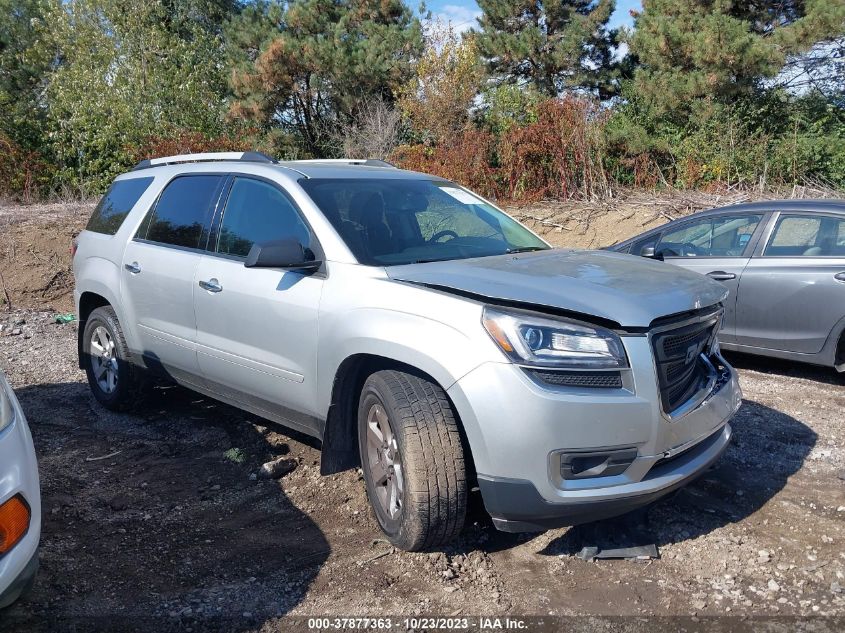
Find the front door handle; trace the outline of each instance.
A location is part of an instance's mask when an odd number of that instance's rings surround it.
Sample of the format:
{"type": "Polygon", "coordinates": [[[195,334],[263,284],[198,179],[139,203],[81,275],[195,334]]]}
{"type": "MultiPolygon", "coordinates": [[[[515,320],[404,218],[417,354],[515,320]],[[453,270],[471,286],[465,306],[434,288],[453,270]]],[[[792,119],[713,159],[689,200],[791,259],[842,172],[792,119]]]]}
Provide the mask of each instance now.
{"type": "Polygon", "coordinates": [[[835,279],[840,282],[845,282],[845,272],[841,272],[833,276],[835,279]]]}
{"type": "Polygon", "coordinates": [[[199,286],[205,290],[214,293],[218,293],[224,290],[222,286],[216,278],[213,278],[207,281],[199,281],[199,286]]]}
{"type": "Polygon", "coordinates": [[[137,274],[141,272],[141,268],[137,261],[125,264],[124,266],[126,270],[133,274],[137,274]]]}
{"type": "Polygon", "coordinates": [[[725,271],[714,271],[707,273],[707,276],[714,280],[721,281],[731,280],[736,278],[736,274],[724,272],[725,271]]]}

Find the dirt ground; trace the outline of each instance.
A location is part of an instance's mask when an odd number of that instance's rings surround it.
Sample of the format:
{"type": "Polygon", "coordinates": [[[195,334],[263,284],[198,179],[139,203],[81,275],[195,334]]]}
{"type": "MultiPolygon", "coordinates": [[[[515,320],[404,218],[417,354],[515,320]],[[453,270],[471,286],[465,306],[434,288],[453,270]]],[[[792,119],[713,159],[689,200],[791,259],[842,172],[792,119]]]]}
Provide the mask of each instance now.
{"type": "MultiPolygon", "coordinates": [[[[83,373],[76,366],[76,324],[55,324],[55,313],[71,310],[67,246],[91,207],[71,205],[0,209],[0,265],[14,310],[0,303],[0,368],[8,375],[28,416],[40,462],[44,515],[40,573],[32,595],[0,614],[0,631],[179,630],[288,631],[293,617],[348,615],[781,616],[845,616],[845,380],[831,370],[736,355],[729,358],[739,370],[745,401],[734,422],[735,438],[723,459],[700,480],[639,516],[529,536],[497,533],[475,496],[466,528],[455,545],[434,553],[398,553],[382,540],[367,505],[363,483],[357,471],[320,478],[318,443],[274,424],[176,387],[157,387],[135,415],[108,413],[90,397],[83,373]],[[575,553],[610,538],[657,543],[659,560],[584,562],[575,553]],[[255,477],[261,464],[281,454],[296,461],[297,469],[276,482],[255,477]]],[[[608,208],[540,207],[519,211],[557,243],[584,246],[611,243],[667,219],[690,211],[675,201],[608,208]]],[[[816,630],[841,630],[842,620],[816,619],[816,630]]]]}

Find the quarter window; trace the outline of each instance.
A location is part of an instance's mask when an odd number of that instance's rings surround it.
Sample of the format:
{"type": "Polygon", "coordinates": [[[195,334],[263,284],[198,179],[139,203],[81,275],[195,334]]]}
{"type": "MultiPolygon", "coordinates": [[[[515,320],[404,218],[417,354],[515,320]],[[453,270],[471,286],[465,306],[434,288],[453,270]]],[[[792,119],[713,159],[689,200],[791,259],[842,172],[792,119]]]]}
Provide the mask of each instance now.
{"type": "Polygon", "coordinates": [[[128,214],[153,181],[152,176],[142,178],[134,178],[115,181],[97,205],[86,227],[90,231],[111,235],[116,234],[128,214]]]}
{"type": "Polygon", "coordinates": [[[306,247],[310,247],[310,233],[299,213],[287,196],[275,186],[262,181],[246,178],[237,178],[232,186],[222,220],[218,241],[217,252],[238,257],[246,257],[254,243],[294,238],[306,247]]]}
{"type": "Polygon", "coordinates": [[[845,218],[839,218],[819,215],[805,216],[788,215],[780,217],[764,252],[764,256],[773,257],[808,257],[845,256],[845,218]]]}
{"type": "Polygon", "coordinates": [[[704,219],[688,223],[677,229],[665,232],[655,250],[665,256],[692,257],[738,257],[742,255],[762,217],[761,215],[738,216],[732,215],[704,219]]]}
{"type": "Polygon", "coordinates": [[[161,194],[153,210],[139,229],[138,236],[157,243],[190,248],[200,248],[202,239],[206,236],[208,223],[213,206],[219,196],[221,187],[225,177],[221,175],[199,175],[195,176],[181,176],[170,182],[161,194]]]}

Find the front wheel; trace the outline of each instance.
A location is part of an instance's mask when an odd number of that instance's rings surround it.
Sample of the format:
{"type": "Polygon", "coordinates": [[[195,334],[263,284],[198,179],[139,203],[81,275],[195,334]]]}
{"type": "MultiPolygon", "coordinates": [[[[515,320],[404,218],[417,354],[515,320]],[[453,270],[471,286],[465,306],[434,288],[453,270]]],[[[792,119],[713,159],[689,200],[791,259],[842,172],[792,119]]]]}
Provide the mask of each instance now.
{"type": "Polygon", "coordinates": [[[140,394],[143,381],[141,370],[131,363],[130,355],[121,326],[113,309],[109,305],[94,310],[86,321],[83,336],[83,352],[84,364],[90,388],[96,400],[108,409],[115,410],[126,410],[132,407],[140,394]]]}
{"type": "Polygon", "coordinates": [[[363,386],[358,409],[359,448],[368,497],[379,525],[391,542],[400,549],[414,551],[440,546],[454,539],[461,531],[466,516],[467,488],[464,456],[457,420],[447,396],[439,386],[423,378],[399,371],[387,370],[370,375],[363,386]]]}

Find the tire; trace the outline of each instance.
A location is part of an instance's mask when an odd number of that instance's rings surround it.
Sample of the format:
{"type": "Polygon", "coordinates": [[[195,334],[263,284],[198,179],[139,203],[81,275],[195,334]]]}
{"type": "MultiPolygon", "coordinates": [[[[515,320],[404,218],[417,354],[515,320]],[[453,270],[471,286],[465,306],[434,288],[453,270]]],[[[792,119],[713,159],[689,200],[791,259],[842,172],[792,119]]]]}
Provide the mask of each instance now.
{"type": "Polygon", "coordinates": [[[421,377],[398,371],[386,370],[372,374],[363,385],[358,408],[358,435],[362,469],[369,500],[379,525],[392,544],[405,551],[419,551],[444,545],[457,537],[464,525],[468,494],[464,456],[458,424],[449,399],[439,386],[421,377]]]}
{"type": "Polygon", "coordinates": [[[142,392],[144,381],[142,370],[133,364],[123,332],[115,312],[111,306],[104,306],[93,310],[86,322],[83,337],[83,352],[84,364],[90,388],[96,400],[108,409],[116,411],[127,411],[135,406],[142,392]]]}

